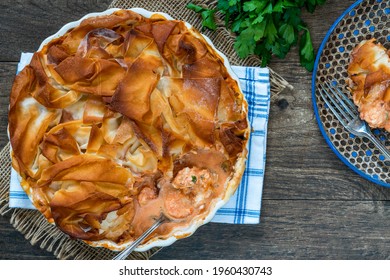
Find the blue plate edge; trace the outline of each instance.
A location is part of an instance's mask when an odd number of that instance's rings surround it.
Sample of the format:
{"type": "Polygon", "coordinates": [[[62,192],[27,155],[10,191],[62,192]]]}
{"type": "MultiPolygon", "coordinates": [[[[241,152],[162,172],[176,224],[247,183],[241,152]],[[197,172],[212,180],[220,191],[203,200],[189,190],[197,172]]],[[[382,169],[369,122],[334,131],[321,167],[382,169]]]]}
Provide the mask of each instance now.
{"type": "Polygon", "coordinates": [[[317,74],[317,70],[320,57],[325,45],[329,38],[331,33],[333,32],[335,28],[344,17],[355,7],[363,2],[363,0],[358,0],[344,11],[328,30],[318,50],[313,70],[312,79],[312,102],[315,114],[316,119],[321,132],[324,138],[331,149],[339,158],[340,160],[356,173],[365,179],[374,183],[390,189],[390,185],[384,182],[379,180],[377,180],[363,172],[357,168],[344,158],[335,147],[326,133],[322,123],[318,112],[318,108],[316,102],[316,94],[315,96],[316,89],[315,82],[317,74]]]}

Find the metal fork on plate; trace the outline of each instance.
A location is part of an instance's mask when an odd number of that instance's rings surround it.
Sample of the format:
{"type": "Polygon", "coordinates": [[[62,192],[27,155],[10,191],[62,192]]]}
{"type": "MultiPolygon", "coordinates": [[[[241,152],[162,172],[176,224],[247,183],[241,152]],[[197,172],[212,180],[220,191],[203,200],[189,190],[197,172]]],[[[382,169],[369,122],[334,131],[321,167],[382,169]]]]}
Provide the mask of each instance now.
{"type": "Polygon", "coordinates": [[[361,137],[365,137],[369,139],[380,151],[386,159],[386,160],[390,160],[390,152],[372,133],[366,122],[360,119],[358,110],[352,101],[336,86],[329,82],[325,82],[322,84],[320,84],[320,88],[319,92],[322,98],[329,108],[334,114],[341,124],[351,133],[357,136],[361,137]]]}

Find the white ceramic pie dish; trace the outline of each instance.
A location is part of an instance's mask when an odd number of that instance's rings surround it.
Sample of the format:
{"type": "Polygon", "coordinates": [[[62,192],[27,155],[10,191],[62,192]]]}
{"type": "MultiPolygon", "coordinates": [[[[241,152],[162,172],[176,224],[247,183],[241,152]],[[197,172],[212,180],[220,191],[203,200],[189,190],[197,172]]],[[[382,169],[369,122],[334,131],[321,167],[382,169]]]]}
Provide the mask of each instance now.
{"type": "MultiPolygon", "coordinates": [[[[234,168],[233,177],[227,181],[226,191],[223,198],[220,199],[211,203],[207,213],[193,220],[190,225],[186,227],[176,228],[171,234],[171,236],[165,239],[155,238],[151,239],[146,243],[140,246],[135,250],[140,252],[149,250],[154,247],[162,247],[169,246],[177,240],[191,235],[201,226],[211,221],[218,209],[219,209],[228,201],[235,191],[240,181],[245,168],[245,164],[248,151],[247,147],[243,152],[244,156],[239,157],[234,168]]],[[[121,10],[114,8],[101,12],[88,14],[77,21],[71,22],[63,26],[58,32],[47,38],[42,42],[38,50],[39,51],[47,44],[54,39],[61,37],[69,30],[79,25],[83,20],[87,18],[111,14],[116,11],[121,10]]],[[[232,69],[226,56],[216,49],[211,40],[206,36],[202,35],[206,41],[217,53],[221,57],[228,72],[233,79],[237,81],[238,87],[242,93],[238,78],[232,69]]],[[[173,20],[173,18],[167,14],[158,12],[151,12],[141,8],[133,8],[128,9],[148,18],[155,14],[161,15],[169,20],[173,20]]],[[[123,249],[128,246],[132,242],[125,243],[119,246],[113,243],[110,245],[110,241],[104,240],[94,242],[93,246],[113,247],[119,250],[123,249]]],[[[187,28],[191,29],[193,27],[190,24],[186,23],[187,28]]],[[[246,105],[242,105],[247,114],[248,109],[246,105]]],[[[247,136],[249,137],[249,131],[247,136]]]]}

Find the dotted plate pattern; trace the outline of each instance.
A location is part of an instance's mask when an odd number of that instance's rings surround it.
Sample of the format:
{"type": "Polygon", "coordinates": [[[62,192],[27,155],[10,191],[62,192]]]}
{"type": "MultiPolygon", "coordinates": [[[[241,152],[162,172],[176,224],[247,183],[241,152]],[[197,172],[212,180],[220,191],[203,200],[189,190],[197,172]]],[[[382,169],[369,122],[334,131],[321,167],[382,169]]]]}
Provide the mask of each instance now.
{"type": "MultiPolygon", "coordinates": [[[[337,119],[324,103],[319,94],[319,85],[325,81],[331,81],[334,85],[338,85],[351,99],[351,95],[347,89],[347,83],[348,75],[347,70],[349,62],[350,54],[357,44],[364,40],[375,38],[388,49],[390,49],[390,0],[368,0],[366,1],[358,1],[345,11],[341,17],[335,22],[328,32],[318,52],[317,58],[313,73],[312,87],[313,101],[314,109],[320,129],[325,139],[337,156],[353,170],[368,180],[386,187],[390,187],[390,161],[385,160],[384,156],[380,152],[368,139],[358,137],[350,133],[341,125],[337,119]]],[[[389,133],[381,129],[373,129],[372,131],[376,137],[390,149],[390,142],[389,133]]]]}

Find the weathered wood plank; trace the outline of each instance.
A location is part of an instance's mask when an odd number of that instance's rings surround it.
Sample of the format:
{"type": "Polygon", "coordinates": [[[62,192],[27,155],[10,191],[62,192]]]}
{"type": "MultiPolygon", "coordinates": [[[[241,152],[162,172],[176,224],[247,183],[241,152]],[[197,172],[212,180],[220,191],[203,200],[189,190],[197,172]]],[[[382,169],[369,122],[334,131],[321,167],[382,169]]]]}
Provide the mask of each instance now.
{"type": "Polygon", "coordinates": [[[0,149],[5,146],[8,141],[7,131],[8,119],[8,114],[9,96],[16,71],[17,63],[9,62],[0,62],[0,149]]]}
{"type": "Polygon", "coordinates": [[[24,237],[20,232],[16,231],[14,227],[10,224],[9,217],[0,216],[0,259],[27,259],[36,260],[55,259],[52,253],[41,249],[39,246],[32,246],[24,237]]]}
{"type": "Polygon", "coordinates": [[[21,51],[28,52],[37,50],[41,42],[49,36],[55,33],[66,23],[77,20],[88,13],[102,11],[106,9],[111,2],[110,0],[98,0],[79,1],[75,0],[59,1],[38,0],[28,1],[1,0],[0,5],[0,38],[2,38],[0,57],[0,61],[18,61],[21,51]]]}
{"type": "MultiPolygon", "coordinates": [[[[152,259],[386,259],[390,258],[390,237],[386,233],[390,225],[389,219],[390,209],[388,201],[319,201],[292,200],[264,200],[262,207],[262,217],[260,225],[233,225],[210,223],[200,228],[193,236],[180,240],[156,254],[152,259]]],[[[51,255],[26,241],[20,233],[16,232],[4,217],[0,217],[1,238],[0,243],[0,259],[52,259],[51,255]]]]}
{"type": "Polygon", "coordinates": [[[262,207],[262,217],[260,225],[231,225],[209,224],[199,229],[193,236],[177,242],[170,247],[163,249],[152,259],[290,259],[390,259],[390,236],[384,233],[388,231],[390,224],[388,217],[390,213],[389,201],[319,201],[297,200],[264,200],[262,207]]]}

